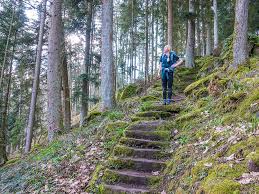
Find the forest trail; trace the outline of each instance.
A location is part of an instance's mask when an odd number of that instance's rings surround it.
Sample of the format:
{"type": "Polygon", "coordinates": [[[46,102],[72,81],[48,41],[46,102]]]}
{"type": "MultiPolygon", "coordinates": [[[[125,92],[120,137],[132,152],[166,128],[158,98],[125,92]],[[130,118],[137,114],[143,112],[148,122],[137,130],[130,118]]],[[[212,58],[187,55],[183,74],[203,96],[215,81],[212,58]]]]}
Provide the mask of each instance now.
{"type": "Polygon", "coordinates": [[[121,138],[120,143],[114,148],[113,155],[108,162],[107,168],[104,173],[103,180],[103,188],[105,192],[114,193],[153,193],[159,189],[158,186],[161,182],[162,178],[162,171],[166,166],[166,162],[170,155],[169,154],[170,147],[171,131],[159,128],[162,124],[174,118],[178,111],[179,110],[170,107],[176,107],[178,102],[182,101],[184,97],[179,95],[174,97],[174,104],[165,106],[160,103],[154,103],[153,109],[147,112],[139,112],[136,116],[140,114],[144,117],[151,118],[154,113],[158,115],[155,120],[139,122],[130,126],[125,132],[125,136],[121,138]]]}

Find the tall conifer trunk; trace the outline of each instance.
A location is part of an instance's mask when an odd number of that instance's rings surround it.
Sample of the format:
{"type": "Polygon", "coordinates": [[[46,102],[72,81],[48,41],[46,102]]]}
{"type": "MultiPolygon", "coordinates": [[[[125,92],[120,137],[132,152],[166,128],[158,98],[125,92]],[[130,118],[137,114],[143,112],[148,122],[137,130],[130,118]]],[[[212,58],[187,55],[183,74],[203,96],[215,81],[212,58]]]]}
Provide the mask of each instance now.
{"type": "Polygon", "coordinates": [[[34,79],[33,83],[31,99],[30,110],[27,128],[26,129],[26,138],[25,149],[25,153],[27,153],[30,151],[31,147],[33,130],[34,122],[35,118],[35,114],[37,98],[37,93],[39,86],[39,81],[41,62],[42,54],[43,38],[44,32],[44,28],[46,16],[46,4],[47,0],[43,0],[42,3],[42,7],[40,17],[40,26],[38,43],[37,48],[36,64],[35,68],[34,79]]]}
{"type": "Polygon", "coordinates": [[[102,108],[101,106],[102,111],[104,111],[108,109],[112,109],[115,105],[115,70],[113,62],[113,8],[113,0],[102,0],[102,39],[101,60],[101,88],[102,108]]]}
{"type": "Polygon", "coordinates": [[[245,63],[248,58],[247,40],[248,16],[248,10],[249,0],[236,0],[235,15],[235,21],[234,36],[233,55],[233,67],[236,68],[237,68],[238,65],[245,63]]]}
{"type": "Polygon", "coordinates": [[[62,111],[61,94],[61,60],[62,42],[61,44],[62,38],[61,36],[62,32],[62,6],[63,0],[53,0],[51,6],[51,16],[50,23],[51,23],[49,32],[48,41],[48,69],[47,73],[48,103],[48,115],[47,119],[48,123],[48,138],[49,142],[53,141],[58,131],[62,130],[62,114],[61,109],[62,111]]]}

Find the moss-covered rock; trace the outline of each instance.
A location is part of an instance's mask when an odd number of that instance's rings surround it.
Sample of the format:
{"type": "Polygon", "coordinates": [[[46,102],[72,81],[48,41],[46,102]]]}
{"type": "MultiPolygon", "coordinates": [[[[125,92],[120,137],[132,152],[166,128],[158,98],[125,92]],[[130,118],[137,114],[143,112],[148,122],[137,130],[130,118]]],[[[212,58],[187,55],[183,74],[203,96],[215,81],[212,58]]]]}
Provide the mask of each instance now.
{"type": "Polygon", "coordinates": [[[102,112],[98,111],[91,111],[86,118],[87,123],[88,122],[96,118],[97,117],[102,115],[102,112]]]}
{"type": "Polygon", "coordinates": [[[153,117],[157,119],[162,118],[167,118],[171,116],[172,116],[172,114],[168,112],[160,111],[147,111],[145,112],[141,112],[134,114],[138,117],[153,117]]]}
{"type": "Polygon", "coordinates": [[[132,116],[131,119],[132,122],[141,121],[147,121],[156,120],[156,117],[146,117],[132,116]]]}
{"type": "Polygon", "coordinates": [[[130,98],[137,95],[138,93],[138,86],[135,84],[131,84],[127,86],[123,89],[123,90],[120,97],[120,100],[124,100],[128,98],[130,98]]]}
{"type": "Polygon", "coordinates": [[[218,180],[213,180],[209,182],[205,185],[203,187],[202,191],[209,194],[239,194],[240,192],[241,184],[235,181],[227,179],[223,179],[225,180],[216,181],[218,180]]]}
{"type": "Polygon", "coordinates": [[[217,77],[218,72],[214,73],[213,73],[205,77],[200,79],[186,87],[184,91],[184,92],[186,95],[190,95],[192,92],[192,91],[196,90],[200,87],[207,87],[208,84],[210,80],[212,80],[216,75],[217,77]]]}
{"type": "Polygon", "coordinates": [[[176,113],[180,112],[181,108],[180,104],[176,104],[166,105],[167,106],[160,104],[148,104],[150,105],[142,106],[141,109],[143,111],[158,111],[169,112],[176,113]]]}

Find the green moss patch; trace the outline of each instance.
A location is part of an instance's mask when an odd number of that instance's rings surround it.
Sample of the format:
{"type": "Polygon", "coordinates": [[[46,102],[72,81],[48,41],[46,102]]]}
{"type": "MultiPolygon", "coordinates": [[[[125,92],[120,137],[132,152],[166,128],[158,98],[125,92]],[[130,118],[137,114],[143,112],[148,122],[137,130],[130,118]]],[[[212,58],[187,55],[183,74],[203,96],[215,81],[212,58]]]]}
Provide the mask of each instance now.
{"type": "Polygon", "coordinates": [[[145,112],[141,112],[134,114],[138,117],[153,117],[157,119],[162,118],[167,118],[171,116],[172,116],[172,114],[168,112],[160,111],[147,111],[145,112]]]}
{"type": "Polygon", "coordinates": [[[131,84],[127,86],[123,89],[123,90],[120,97],[120,100],[124,100],[128,98],[130,98],[137,95],[138,93],[138,86],[135,84],[131,84]]]}

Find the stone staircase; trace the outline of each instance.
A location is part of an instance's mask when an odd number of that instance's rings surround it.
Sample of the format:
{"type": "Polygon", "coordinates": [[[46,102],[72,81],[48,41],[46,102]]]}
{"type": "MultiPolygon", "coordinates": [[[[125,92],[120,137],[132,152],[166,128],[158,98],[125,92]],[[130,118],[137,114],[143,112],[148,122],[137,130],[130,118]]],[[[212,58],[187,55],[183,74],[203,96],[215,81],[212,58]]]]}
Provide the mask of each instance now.
{"type": "Polygon", "coordinates": [[[106,169],[103,177],[104,185],[103,185],[105,193],[156,193],[157,187],[162,179],[160,174],[166,165],[166,160],[169,156],[165,150],[169,147],[170,131],[165,131],[157,130],[157,127],[165,121],[157,121],[141,122],[131,126],[126,130],[125,135],[120,141],[120,144],[114,148],[114,156],[108,160],[108,168],[106,169]]]}

